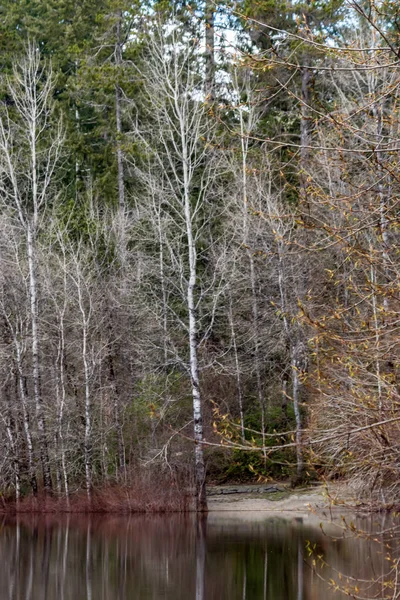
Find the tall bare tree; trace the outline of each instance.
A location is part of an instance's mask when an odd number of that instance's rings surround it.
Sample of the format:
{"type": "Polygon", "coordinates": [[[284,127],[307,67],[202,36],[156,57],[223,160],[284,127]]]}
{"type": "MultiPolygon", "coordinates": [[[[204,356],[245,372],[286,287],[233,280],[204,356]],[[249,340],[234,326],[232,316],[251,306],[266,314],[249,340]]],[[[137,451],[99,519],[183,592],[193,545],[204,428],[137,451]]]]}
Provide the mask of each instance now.
{"type": "Polygon", "coordinates": [[[25,57],[14,67],[13,74],[8,83],[8,91],[12,101],[12,106],[3,105],[0,117],[0,185],[3,201],[7,208],[15,213],[26,240],[26,255],[29,277],[29,293],[31,334],[30,345],[32,364],[31,378],[36,410],[40,455],[43,473],[43,482],[45,490],[51,492],[52,485],[45,414],[40,378],[39,318],[37,268],[37,240],[39,231],[43,224],[45,206],[57,196],[54,181],[55,169],[59,159],[63,140],[61,124],[55,122],[52,110],[52,98],[54,83],[50,65],[42,66],[40,54],[33,43],[27,47],[25,57]]]}
{"type": "MultiPolygon", "coordinates": [[[[152,123],[151,130],[145,131],[135,127],[135,135],[140,137],[148,153],[153,187],[152,193],[154,203],[154,182],[157,182],[159,207],[154,214],[156,227],[160,230],[160,209],[170,221],[171,229],[167,235],[166,247],[175,269],[175,293],[180,299],[185,311],[184,321],[172,303],[166,308],[173,317],[179,320],[187,345],[188,357],[181,353],[176,359],[190,376],[194,427],[196,496],[196,504],[199,511],[206,511],[205,468],[203,445],[203,412],[200,379],[199,351],[202,342],[210,331],[210,322],[207,327],[202,320],[205,303],[211,301],[208,295],[216,292],[202,284],[199,277],[199,266],[204,250],[201,245],[207,237],[207,229],[210,219],[210,205],[207,200],[217,163],[208,160],[210,150],[213,125],[206,119],[206,110],[201,98],[202,94],[198,60],[198,43],[183,38],[179,26],[174,24],[171,33],[166,33],[161,26],[152,34],[148,47],[148,58],[146,66],[142,73],[145,83],[146,101],[152,123]]],[[[166,297],[164,288],[163,301],[166,297]]]]}

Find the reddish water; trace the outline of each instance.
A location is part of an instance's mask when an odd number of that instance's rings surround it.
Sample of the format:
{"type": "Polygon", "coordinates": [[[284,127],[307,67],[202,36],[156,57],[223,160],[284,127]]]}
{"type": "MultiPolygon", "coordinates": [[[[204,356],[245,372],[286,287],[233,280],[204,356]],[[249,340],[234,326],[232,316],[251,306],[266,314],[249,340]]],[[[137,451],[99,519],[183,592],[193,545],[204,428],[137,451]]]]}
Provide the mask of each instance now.
{"type": "Polygon", "coordinates": [[[211,513],[207,522],[196,523],[195,518],[176,516],[88,517],[28,517],[4,520],[0,530],[0,600],[287,600],[339,600],[350,597],[336,591],[331,580],[350,590],[361,589],[360,595],[367,598],[397,598],[388,586],[395,576],[395,570],[387,555],[391,546],[390,557],[394,559],[397,543],[391,538],[394,530],[381,522],[365,520],[356,524],[364,529],[381,531],[376,535],[366,537],[335,529],[336,538],[332,538],[333,529],[328,526],[325,533],[317,526],[309,525],[307,519],[295,518],[290,521],[259,515],[247,515],[246,521],[222,514],[211,513]]]}

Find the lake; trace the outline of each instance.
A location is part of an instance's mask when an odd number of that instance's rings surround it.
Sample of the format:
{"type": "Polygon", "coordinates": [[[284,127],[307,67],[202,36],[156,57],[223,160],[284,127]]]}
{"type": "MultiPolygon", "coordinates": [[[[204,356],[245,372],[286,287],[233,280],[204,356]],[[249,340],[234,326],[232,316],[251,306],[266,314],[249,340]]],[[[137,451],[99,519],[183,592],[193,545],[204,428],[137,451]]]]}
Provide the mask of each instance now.
{"type": "Polygon", "coordinates": [[[394,534],[394,522],[384,517],[372,517],[354,520],[356,531],[352,531],[351,518],[346,516],[348,527],[327,522],[321,530],[318,519],[307,515],[291,515],[286,518],[268,513],[214,513],[205,520],[197,521],[193,515],[105,516],[24,516],[3,519],[0,531],[0,600],[222,600],[324,600],[348,598],[350,596],[334,590],[337,584],[365,598],[397,598],[390,586],[396,575],[398,543],[394,534]],[[370,534],[361,534],[358,527],[370,534]]]}

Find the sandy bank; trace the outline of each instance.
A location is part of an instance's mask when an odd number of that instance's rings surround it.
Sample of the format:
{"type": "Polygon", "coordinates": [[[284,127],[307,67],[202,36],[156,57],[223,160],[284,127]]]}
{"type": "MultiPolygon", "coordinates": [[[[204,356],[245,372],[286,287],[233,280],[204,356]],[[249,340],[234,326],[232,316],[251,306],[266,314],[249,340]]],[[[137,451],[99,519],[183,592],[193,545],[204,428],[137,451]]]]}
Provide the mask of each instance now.
{"type": "Polygon", "coordinates": [[[235,517],[239,519],[255,518],[257,512],[257,518],[264,519],[267,513],[291,519],[295,518],[314,519],[330,519],[351,510],[352,504],[348,490],[342,486],[330,486],[328,490],[324,485],[292,490],[289,486],[277,484],[276,491],[260,492],[255,485],[254,492],[250,490],[248,485],[245,490],[241,490],[239,485],[237,493],[231,489],[226,493],[212,490],[208,500],[209,513],[229,513],[229,517],[235,517]]]}

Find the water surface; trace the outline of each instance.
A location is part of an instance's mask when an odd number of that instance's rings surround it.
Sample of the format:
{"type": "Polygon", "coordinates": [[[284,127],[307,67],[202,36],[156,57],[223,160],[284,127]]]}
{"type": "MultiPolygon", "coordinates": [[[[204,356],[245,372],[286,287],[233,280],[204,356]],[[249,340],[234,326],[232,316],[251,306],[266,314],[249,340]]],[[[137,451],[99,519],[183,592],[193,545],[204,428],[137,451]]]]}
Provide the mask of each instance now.
{"type": "Polygon", "coordinates": [[[334,600],[350,597],[335,590],[335,583],[349,590],[360,589],[364,598],[379,598],[394,597],[388,588],[394,576],[392,559],[398,550],[389,526],[377,518],[358,521],[356,526],[377,534],[365,536],[327,524],[321,530],[318,521],[298,516],[285,519],[265,513],[245,514],[211,513],[206,521],[198,521],[192,516],[141,516],[119,517],[102,516],[82,517],[27,516],[3,520],[0,531],[0,600],[222,600],[334,600]]]}

